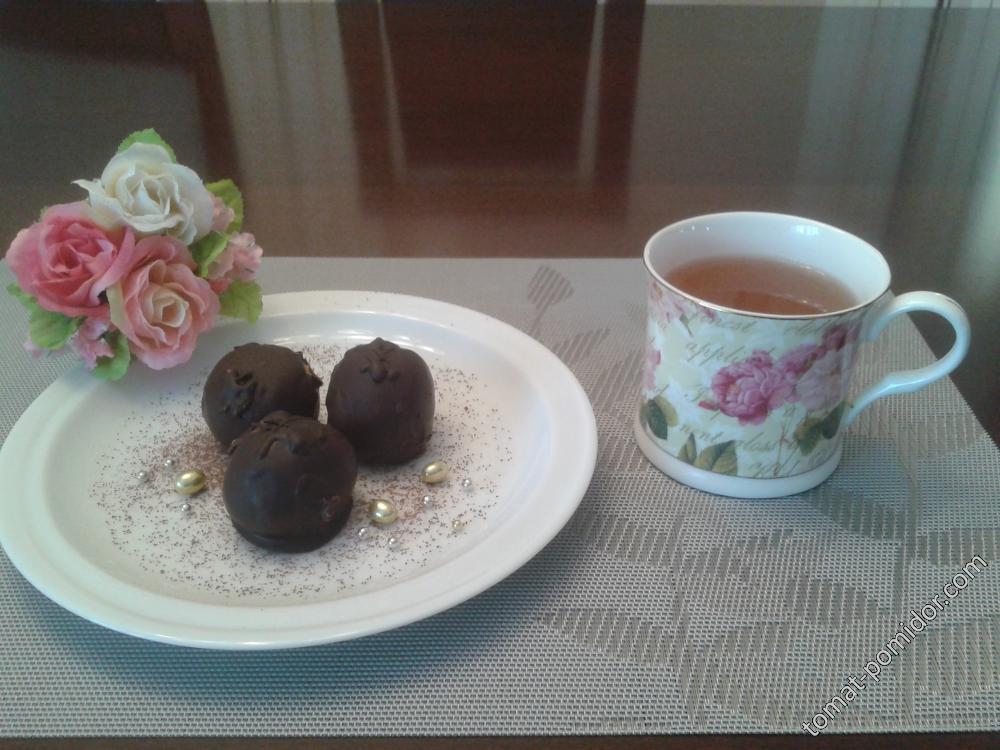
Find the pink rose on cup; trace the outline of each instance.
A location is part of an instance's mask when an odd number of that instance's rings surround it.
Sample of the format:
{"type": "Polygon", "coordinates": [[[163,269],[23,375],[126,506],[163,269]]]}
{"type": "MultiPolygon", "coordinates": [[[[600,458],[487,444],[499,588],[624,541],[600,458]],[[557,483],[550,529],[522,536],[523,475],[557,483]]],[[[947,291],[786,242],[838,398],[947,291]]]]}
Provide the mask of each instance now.
{"type": "Polygon", "coordinates": [[[823,335],[823,346],[828,350],[838,351],[843,361],[843,369],[850,369],[853,362],[861,326],[859,322],[848,324],[837,324],[828,329],[823,335]]]}
{"type": "Polygon", "coordinates": [[[745,360],[731,364],[721,369],[713,376],[711,386],[715,400],[703,400],[698,404],[703,408],[719,411],[728,416],[738,418],[740,425],[761,424],[773,410],[787,402],[793,396],[794,378],[776,367],[769,353],[758,350],[745,360]]]}
{"type": "Polygon", "coordinates": [[[755,350],[744,362],[752,365],[757,368],[769,369],[775,367],[772,357],[768,352],[761,350],[755,350]]]}
{"type": "Polygon", "coordinates": [[[218,294],[224,293],[233,280],[248,282],[253,281],[256,273],[260,266],[263,250],[256,243],[254,236],[249,233],[240,233],[230,238],[226,247],[212,266],[208,276],[214,291],[218,294]]]}
{"type": "Polygon", "coordinates": [[[34,297],[42,308],[72,317],[81,316],[107,318],[107,305],[100,296],[109,287],[117,283],[133,264],[135,240],[131,229],[106,230],[94,223],[85,202],[53,205],[46,210],[40,220],[17,234],[8,251],[6,259],[23,291],[34,297]]]}
{"type": "Polygon", "coordinates": [[[652,337],[647,339],[645,358],[644,383],[645,390],[649,392],[655,390],[656,372],[657,366],[661,363],[662,355],[660,351],[656,349],[652,337]]]}
{"type": "Polygon", "coordinates": [[[840,323],[830,327],[824,332],[821,344],[802,344],[790,350],[778,360],[777,367],[795,382],[794,391],[787,401],[794,402],[800,401],[810,411],[829,409],[836,405],[844,397],[845,375],[852,367],[860,326],[857,322],[850,325],[840,323]]]}
{"type": "Polygon", "coordinates": [[[219,302],[209,283],[195,274],[196,264],[186,246],[176,239],[168,236],[152,236],[141,240],[135,245],[136,264],[120,282],[107,290],[111,321],[127,337],[133,355],[153,369],[163,369],[189,361],[199,334],[212,327],[219,309],[219,302]]]}
{"type": "Polygon", "coordinates": [[[809,411],[825,410],[833,407],[843,399],[846,386],[847,363],[841,353],[836,350],[827,350],[802,376],[795,386],[796,396],[809,411]]]}
{"type": "Polygon", "coordinates": [[[826,353],[824,347],[813,344],[802,344],[790,350],[778,360],[777,365],[778,369],[796,378],[805,373],[819,357],[826,353]]]}
{"type": "Polygon", "coordinates": [[[658,320],[664,324],[668,324],[674,319],[686,318],[687,311],[682,302],[682,298],[677,297],[673,293],[666,290],[655,282],[650,282],[653,304],[653,310],[658,320]]]}
{"type": "Polygon", "coordinates": [[[822,345],[826,350],[838,350],[842,348],[847,338],[848,329],[846,325],[842,324],[837,324],[830,327],[823,332],[822,345]]]}

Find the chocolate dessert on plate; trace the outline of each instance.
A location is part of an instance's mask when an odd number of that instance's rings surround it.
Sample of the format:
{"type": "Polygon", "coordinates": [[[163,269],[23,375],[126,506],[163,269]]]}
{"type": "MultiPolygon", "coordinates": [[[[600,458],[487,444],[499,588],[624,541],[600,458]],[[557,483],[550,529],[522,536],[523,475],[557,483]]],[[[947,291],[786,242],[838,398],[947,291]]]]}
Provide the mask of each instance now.
{"type": "Polygon", "coordinates": [[[221,358],[209,375],[204,386],[202,402],[202,413],[213,435],[225,447],[265,416],[279,410],[316,419],[319,408],[319,387],[323,384],[301,354],[285,347],[271,344],[249,343],[238,347],[221,358]]]}
{"type": "Polygon", "coordinates": [[[231,520],[239,533],[254,544],[279,551],[302,552],[318,548],[334,537],[345,525],[350,515],[353,501],[352,495],[357,473],[357,463],[354,450],[345,437],[335,429],[312,418],[279,411],[266,416],[233,442],[223,484],[223,498],[231,520]]]}
{"type": "Polygon", "coordinates": [[[377,337],[369,343],[351,348],[333,370],[326,398],[329,424],[342,432],[354,446],[359,462],[375,464],[397,464],[406,462],[423,454],[431,437],[435,407],[434,383],[428,366],[417,353],[377,337]]]}

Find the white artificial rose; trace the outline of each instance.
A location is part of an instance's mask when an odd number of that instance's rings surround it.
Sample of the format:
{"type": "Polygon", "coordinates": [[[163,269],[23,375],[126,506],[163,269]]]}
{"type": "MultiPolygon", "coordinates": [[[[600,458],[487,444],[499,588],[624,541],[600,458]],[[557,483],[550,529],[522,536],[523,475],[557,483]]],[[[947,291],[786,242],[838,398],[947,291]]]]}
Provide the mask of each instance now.
{"type": "Polygon", "coordinates": [[[196,173],[189,168],[173,162],[165,149],[155,144],[135,143],[109,161],[98,181],[78,180],[74,183],[86,189],[98,221],[108,227],[128,225],[139,235],[168,234],[188,245],[210,232],[213,220],[213,198],[196,173]]]}

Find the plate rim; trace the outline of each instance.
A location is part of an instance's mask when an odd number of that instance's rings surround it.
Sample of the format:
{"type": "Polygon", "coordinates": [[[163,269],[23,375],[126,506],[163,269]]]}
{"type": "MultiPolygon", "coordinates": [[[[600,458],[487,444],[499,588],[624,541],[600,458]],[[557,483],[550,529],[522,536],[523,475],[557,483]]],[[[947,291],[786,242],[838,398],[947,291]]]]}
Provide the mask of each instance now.
{"type": "MultiPolygon", "coordinates": [[[[497,329],[546,363],[547,378],[556,376],[563,395],[580,408],[576,410],[574,465],[580,469],[571,476],[562,475],[566,487],[562,503],[540,515],[530,542],[488,570],[478,570],[454,586],[440,589],[419,603],[378,615],[262,631],[244,628],[182,625],[114,606],[92,592],[77,588],[71,575],[57,566],[60,550],[47,549],[31,536],[32,524],[18,524],[18,503],[0,498],[0,543],[13,565],[34,588],[70,612],[109,629],[148,640],[184,646],[229,650],[257,650],[301,647],[356,638],[401,627],[441,613],[489,589],[525,565],[552,541],[576,511],[592,479],[597,457],[597,426],[592,404],[572,370],[547,347],[519,329],[484,313],[440,300],[396,293],[355,290],[322,290],[265,295],[263,318],[275,318],[290,314],[367,313],[397,316],[432,326],[443,327],[462,333],[480,326],[497,329]]],[[[21,465],[21,456],[34,434],[45,428],[36,417],[64,391],[80,399],[92,398],[95,389],[116,387],[93,378],[78,366],[51,383],[20,416],[0,448],[0,476],[10,475],[11,465],[21,465]]],[[[76,550],[72,555],[128,588],[171,601],[179,599],[133,586],[88,561],[76,550]]],[[[223,612],[250,612],[264,608],[233,604],[203,605],[184,600],[185,607],[214,607],[223,612]]],[[[277,612],[303,607],[320,610],[337,599],[267,607],[277,612]]],[[[475,550],[473,546],[415,578],[433,575],[475,550]]],[[[478,542],[493,540],[511,522],[508,518],[478,542]]],[[[416,579],[344,598],[339,601],[377,594],[416,579]]],[[[237,321],[224,321],[215,328],[245,325],[237,321]]],[[[5,492],[7,499],[22,495],[18,492],[5,492]]],[[[22,482],[30,472],[20,472],[22,482]]]]}

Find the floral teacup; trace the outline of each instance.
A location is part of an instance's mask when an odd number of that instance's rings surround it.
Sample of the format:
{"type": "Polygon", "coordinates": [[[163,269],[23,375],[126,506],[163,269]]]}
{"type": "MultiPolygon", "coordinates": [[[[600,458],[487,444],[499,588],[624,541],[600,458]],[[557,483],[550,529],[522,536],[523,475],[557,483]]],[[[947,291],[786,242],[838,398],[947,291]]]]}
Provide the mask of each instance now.
{"type": "Polygon", "coordinates": [[[862,409],[881,396],[917,390],[950,373],[963,360],[969,345],[969,321],[955,301],[934,292],[911,292],[894,298],[888,294],[891,273],[883,257],[873,246],[841,230],[812,220],[776,214],[741,212],[703,216],[678,222],[656,233],[645,246],[644,259],[649,278],[648,317],[643,386],[634,429],[638,444],[653,464],[678,481],[709,492],[738,497],[775,497],[803,492],[825,480],[840,462],[843,432],[862,409]],[[827,313],[808,315],[774,315],[731,309],[703,301],[669,284],[663,277],[682,263],[722,256],[754,257],[810,265],[844,284],[857,301],[853,306],[827,313]],[[858,344],[874,339],[894,316],[916,310],[932,311],[944,317],[955,328],[955,343],[945,357],[926,367],[890,374],[850,402],[847,397],[858,344]]]}

